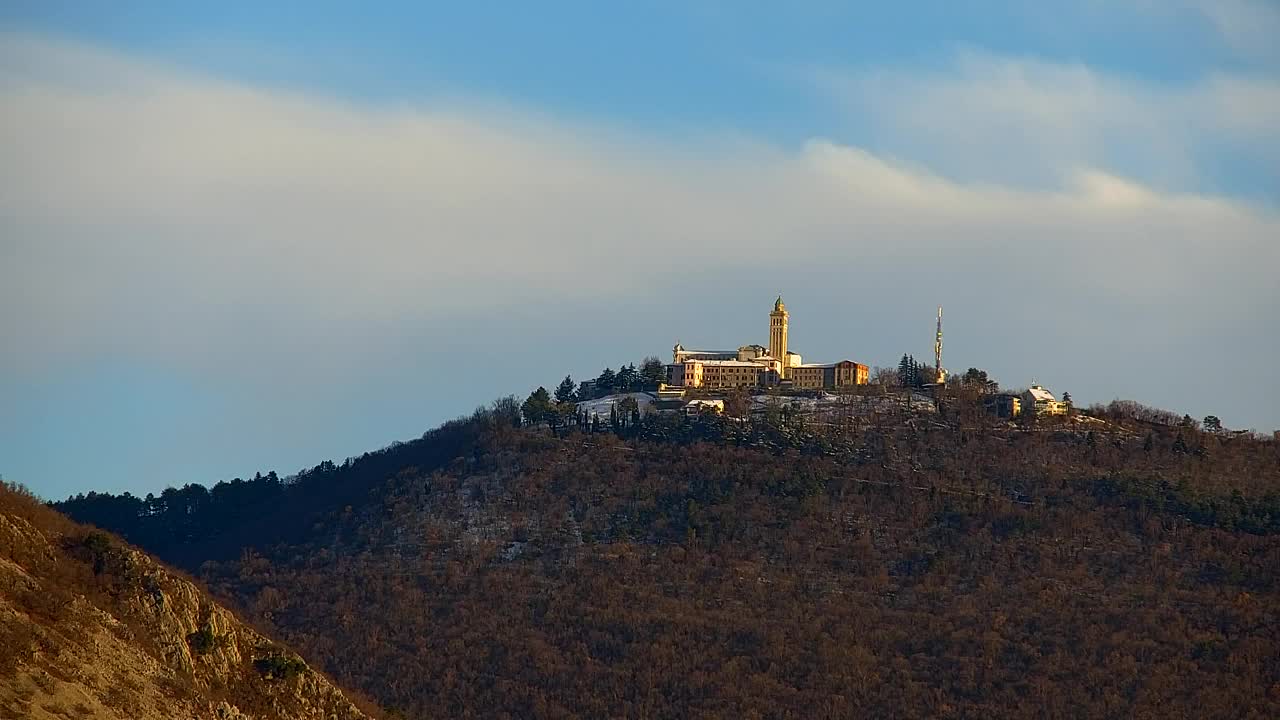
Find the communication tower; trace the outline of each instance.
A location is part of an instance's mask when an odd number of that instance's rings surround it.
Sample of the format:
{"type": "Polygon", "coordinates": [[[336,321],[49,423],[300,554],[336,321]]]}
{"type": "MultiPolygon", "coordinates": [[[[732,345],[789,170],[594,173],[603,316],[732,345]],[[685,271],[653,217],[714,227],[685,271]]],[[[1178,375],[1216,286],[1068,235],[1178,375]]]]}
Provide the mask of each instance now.
{"type": "Polygon", "coordinates": [[[946,378],[946,374],[942,364],[942,349],[943,341],[942,318],[942,306],[938,306],[937,320],[934,351],[935,349],[935,382],[940,384],[945,382],[946,378]]]}

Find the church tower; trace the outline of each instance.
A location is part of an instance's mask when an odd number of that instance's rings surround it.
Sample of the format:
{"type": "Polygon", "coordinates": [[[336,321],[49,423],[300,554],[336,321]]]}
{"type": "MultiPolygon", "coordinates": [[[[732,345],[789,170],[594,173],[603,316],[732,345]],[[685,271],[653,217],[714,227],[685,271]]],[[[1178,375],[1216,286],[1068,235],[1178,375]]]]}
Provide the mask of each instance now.
{"type": "Polygon", "coordinates": [[[784,375],[788,374],[786,353],[787,349],[789,313],[787,311],[780,295],[779,295],[770,314],[770,328],[768,354],[781,363],[784,375]]]}

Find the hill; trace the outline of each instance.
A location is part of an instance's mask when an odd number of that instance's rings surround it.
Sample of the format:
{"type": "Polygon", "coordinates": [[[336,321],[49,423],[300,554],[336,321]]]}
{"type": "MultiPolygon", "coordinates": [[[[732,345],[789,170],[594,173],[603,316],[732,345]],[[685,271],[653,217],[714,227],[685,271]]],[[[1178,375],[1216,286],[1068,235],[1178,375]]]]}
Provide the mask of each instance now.
{"type": "Polygon", "coordinates": [[[749,420],[650,417],[612,432],[518,428],[510,401],[407,442],[339,465],[327,462],[286,482],[268,477],[206,489],[192,485],[157,498],[81,497],[60,505],[71,515],[113,525],[129,538],[183,564],[223,597],[346,683],[413,717],[836,717],[1277,717],[1280,706],[1280,444],[1116,418],[1098,419],[1087,426],[1013,427],[953,408],[926,419],[901,417],[815,427],[786,414],[749,420]]]}
{"type": "Polygon", "coordinates": [[[248,627],[189,582],[107,533],[74,524],[13,487],[0,486],[0,716],[7,718],[116,718],[132,720],[183,718],[360,720],[370,717],[295,654],[248,627]]]}

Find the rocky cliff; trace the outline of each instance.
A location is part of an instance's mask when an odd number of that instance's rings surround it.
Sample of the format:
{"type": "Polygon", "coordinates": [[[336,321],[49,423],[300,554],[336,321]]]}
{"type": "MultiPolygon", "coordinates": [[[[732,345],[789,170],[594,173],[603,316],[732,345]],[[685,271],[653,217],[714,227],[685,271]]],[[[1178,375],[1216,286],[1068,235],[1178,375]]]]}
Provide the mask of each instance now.
{"type": "Polygon", "coordinates": [[[232,613],[214,603],[197,586],[110,535],[71,522],[11,488],[0,488],[0,718],[165,718],[268,718],[356,720],[368,717],[347,696],[295,654],[239,621],[232,613]]]}

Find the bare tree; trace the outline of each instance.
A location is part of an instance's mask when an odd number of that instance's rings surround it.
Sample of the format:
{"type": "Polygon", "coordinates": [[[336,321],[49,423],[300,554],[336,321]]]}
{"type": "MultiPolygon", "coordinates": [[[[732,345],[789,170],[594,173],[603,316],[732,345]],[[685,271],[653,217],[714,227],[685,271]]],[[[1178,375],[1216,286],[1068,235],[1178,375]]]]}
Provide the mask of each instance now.
{"type": "Polygon", "coordinates": [[[871,369],[869,376],[869,384],[886,388],[891,387],[897,387],[900,383],[900,375],[897,368],[876,366],[871,369]]]}

